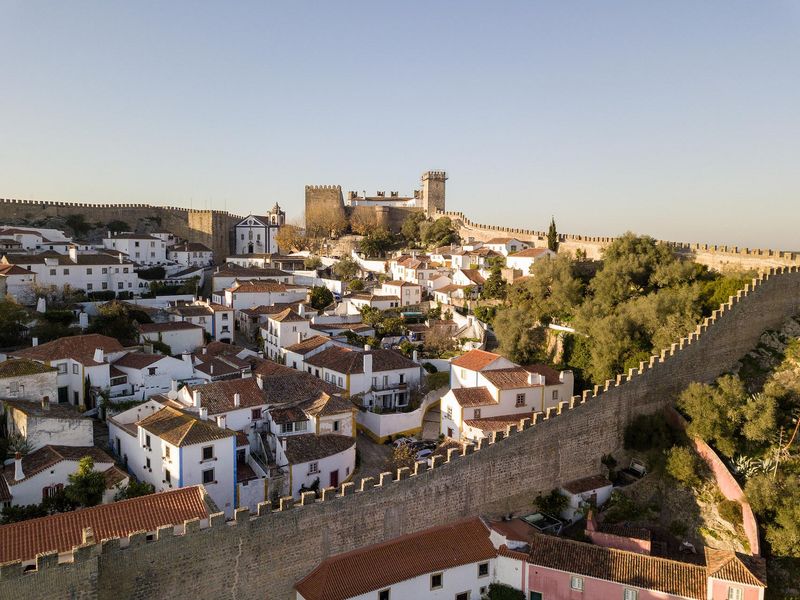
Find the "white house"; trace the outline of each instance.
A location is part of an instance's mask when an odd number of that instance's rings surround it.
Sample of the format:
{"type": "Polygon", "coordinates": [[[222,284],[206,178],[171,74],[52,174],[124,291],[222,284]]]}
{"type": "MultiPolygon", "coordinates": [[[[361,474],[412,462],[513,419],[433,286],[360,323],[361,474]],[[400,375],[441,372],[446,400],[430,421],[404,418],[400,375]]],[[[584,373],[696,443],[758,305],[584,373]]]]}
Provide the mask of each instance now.
{"type": "Polygon", "coordinates": [[[504,256],[508,256],[515,253],[526,249],[530,247],[530,244],[512,237],[495,237],[483,243],[483,247],[494,251],[504,256]]]}
{"type": "Polygon", "coordinates": [[[485,279],[478,269],[459,269],[454,272],[452,279],[453,285],[461,286],[472,287],[475,292],[479,292],[485,282],[485,279]]]}
{"type": "Polygon", "coordinates": [[[97,394],[103,390],[109,390],[112,385],[110,367],[110,363],[120,357],[126,352],[117,339],[99,334],[89,334],[62,338],[30,348],[9,352],[9,356],[28,359],[57,368],[57,399],[59,403],[66,402],[89,409],[94,407],[97,394]],[[91,393],[86,395],[87,388],[91,393]]]}
{"type": "Polygon", "coordinates": [[[345,297],[344,301],[354,308],[349,313],[356,314],[364,307],[376,308],[380,310],[388,310],[400,307],[401,298],[396,295],[391,295],[368,293],[354,293],[345,297]]]}
{"type": "Polygon", "coordinates": [[[5,292],[18,302],[24,304],[35,303],[34,288],[36,281],[36,273],[32,271],[25,269],[18,265],[8,264],[0,265],[0,277],[5,283],[5,292]]]}
{"type": "Polygon", "coordinates": [[[219,292],[214,292],[214,301],[236,310],[263,305],[270,305],[278,303],[291,303],[305,300],[308,292],[305,287],[294,286],[268,281],[251,280],[242,282],[236,281],[231,287],[219,292]]]}
{"type": "Polygon", "coordinates": [[[166,248],[166,258],[179,264],[186,266],[208,266],[212,264],[213,260],[213,254],[212,250],[203,244],[195,242],[186,242],[166,248]]]}
{"type": "Polygon", "coordinates": [[[230,255],[225,259],[228,265],[233,264],[244,267],[272,268],[290,272],[304,269],[305,256],[285,255],[264,253],[260,254],[253,254],[238,254],[230,255]]]}
{"type": "Polygon", "coordinates": [[[571,371],[558,372],[544,365],[518,366],[495,354],[474,349],[451,363],[451,390],[441,399],[441,433],[452,439],[476,441],[498,431],[505,431],[509,425],[518,425],[522,419],[531,417],[534,412],[544,412],[547,408],[557,406],[559,402],[569,400],[573,391],[573,375],[571,371]]]}
{"type": "Polygon", "coordinates": [[[275,450],[275,459],[278,466],[288,470],[289,478],[289,494],[297,498],[305,491],[327,487],[336,487],[350,479],[355,468],[355,459],[356,441],[354,437],[335,434],[296,433],[292,435],[281,435],[275,450]]]}
{"type": "Polygon", "coordinates": [[[79,411],[68,404],[51,403],[45,396],[40,402],[33,402],[26,400],[4,400],[3,405],[6,418],[6,436],[17,434],[24,438],[32,451],[48,445],[71,446],[92,446],[94,442],[93,421],[89,418],[83,417],[79,411]]]}
{"type": "Polygon", "coordinates": [[[141,344],[154,341],[163,343],[169,346],[172,354],[190,353],[204,345],[204,327],[183,321],[176,321],[164,323],[148,323],[139,325],[139,339],[141,344]]]}
{"type": "MultiPolygon", "coordinates": [[[[490,537],[490,531],[480,518],[473,517],[400,537],[327,558],[313,571],[295,585],[297,600],[410,600],[414,599],[445,600],[479,600],[488,592],[489,584],[498,581],[497,562],[497,550],[490,537]]],[[[507,581],[518,587],[519,582],[507,581]]]]}
{"type": "MultiPolygon", "coordinates": [[[[194,377],[200,379],[211,382],[232,379],[239,379],[251,377],[250,363],[245,359],[239,356],[237,352],[225,353],[216,353],[208,352],[208,345],[189,356],[184,354],[184,359],[189,358],[194,366],[194,377]]],[[[237,347],[231,346],[232,350],[237,347]]]]}
{"type": "Polygon", "coordinates": [[[260,216],[251,214],[235,225],[234,229],[235,247],[235,254],[254,254],[275,253],[279,251],[276,237],[280,227],[285,224],[285,213],[276,202],[272,210],[268,215],[260,216]]]}
{"type": "Polygon", "coordinates": [[[191,360],[183,360],[169,356],[137,352],[132,352],[126,354],[114,361],[112,366],[125,376],[124,383],[116,372],[114,392],[113,396],[125,396],[143,400],[158,394],[164,394],[170,391],[173,381],[183,381],[194,378],[194,370],[191,360]]]}
{"type": "Polygon", "coordinates": [[[559,516],[570,523],[584,517],[589,507],[600,508],[610,499],[613,488],[613,484],[609,481],[605,475],[595,475],[568,482],[560,486],[559,492],[568,499],[568,505],[562,512],[559,516]]]}
{"type": "Polygon", "coordinates": [[[148,234],[126,233],[119,233],[113,234],[109,232],[108,237],[103,239],[103,247],[126,254],[128,258],[141,265],[158,265],[166,263],[166,242],[162,239],[148,234]]]}
{"type": "Polygon", "coordinates": [[[199,413],[201,408],[206,410],[209,417],[216,420],[221,426],[250,435],[266,420],[267,397],[263,390],[263,381],[259,378],[251,378],[223,380],[203,385],[187,385],[177,392],[175,400],[188,410],[199,413]]]}
{"type": "Polygon", "coordinates": [[[304,359],[306,371],[311,374],[344,390],[347,396],[363,395],[361,401],[363,406],[391,410],[406,406],[410,400],[411,390],[418,388],[420,383],[420,366],[416,363],[393,350],[376,349],[354,350],[337,346],[333,346],[304,359]]]}
{"type": "Polygon", "coordinates": [[[416,305],[421,302],[422,287],[418,284],[400,280],[393,280],[382,283],[381,291],[381,295],[398,297],[400,301],[400,306],[416,305]]]}
{"type": "Polygon", "coordinates": [[[233,263],[228,263],[216,269],[212,274],[212,286],[213,290],[223,290],[232,286],[237,282],[254,280],[267,281],[289,285],[294,283],[294,275],[286,271],[277,268],[269,267],[243,267],[233,263]]]}
{"type": "Polygon", "coordinates": [[[529,248],[507,256],[506,261],[506,266],[510,268],[521,270],[525,274],[529,274],[531,268],[535,262],[555,257],[557,254],[546,248],[529,248]]]}
{"type": "Polygon", "coordinates": [[[282,363],[292,368],[306,371],[305,359],[332,346],[337,343],[328,336],[317,334],[307,338],[300,342],[285,347],[281,349],[282,363]]]}
{"type": "Polygon", "coordinates": [[[233,341],[234,321],[234,310],[226,306],[199,299],[190,304],[182,304],[169,308],[170,320],[174,322],[186,322],[201,326],[214,341],[233,341]]]}
{"type": "Polygon", "coordinates": [[[12,358],[0,363],[0,396],[9,399],[26,399],[38,402],[45,396],[54,401],[57,397],[57,368],[29,359],[16,359],[12,358]]]}
{"type": "Polygon", "coordinates": [[[12,264],[35,273],[37,285],[48,286],[52,285],[61,288],[65,285],[84,290],[89,293],[106,291],[140,293],[144,284],[135,272],[135,265],[121,254],[114,256],[103,253],[78,253],[77,249],[73,246],[68,249],[68,255],[63,255],[53,251],[31,255],[9,254],[0,259],[3,264],[12,264]]]}
{"type": "Polygon", "coordinates": [[[219,509],[231,518],[237,505],[236,455],[237,445],[235,432],[218,426],[213,420],[209,420],[203,409],[197,416],[150,400],[145,403],[108,418],[109,444],[128,469],[138,480],[151,483],[158,492],[194,485],[202,484],[219,509]]]}
{"type": "Polygon", "coordinates": [[[281,350],[285,347],[301,342],[312,335],[311,327],[311,321],[301,316],[292,309],[287,308],[279,313],[267,316],[264,326],[260,328],[260,334],[264,342],[265,357],[278,361],[281,357],[281,350]]]}
{"type": "MultiPolygon", "coordinates": [[[[40,448],[22,457],[18,454],[12,463],[4,465],[0,471],[0,504],[15,506],[37,504],[61,490],[69,483],[69,476],[77,471],[81,458],[88,456],[94,460],[94,471],[105,472],[115,468],[114,459],[105,452],[96,447],[58,446],[49,445],[40,448]]],[[[104,502],[113,501],[113,493],[104,495],[104,502]]]]}
{"type": "Polygon", "coordinates": [[[471,295],[467,293],[469,286],[463,285],[457,285],[452,283],[433,290],[433,297],[435,302],[439,305],[445,306],[452,305],[469,298],[474,298],[477,294],[473,287],[471,295]]]}

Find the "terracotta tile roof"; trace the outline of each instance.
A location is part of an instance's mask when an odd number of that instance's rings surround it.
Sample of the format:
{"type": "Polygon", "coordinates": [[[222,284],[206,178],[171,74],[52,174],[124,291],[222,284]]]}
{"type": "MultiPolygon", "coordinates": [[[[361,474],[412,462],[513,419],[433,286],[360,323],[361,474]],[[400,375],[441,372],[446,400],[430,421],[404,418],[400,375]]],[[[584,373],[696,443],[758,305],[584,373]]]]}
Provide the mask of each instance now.
{"type": "Polygon", "coordinates": [[[239,376],[248,368],[248,364],[234,356],[213,356],[205,355],[205,360],[194,366],[195,370],[211,376],[213,378],[217,378],[236,375],[239,376]]]}
{"type": "Polygon", "coordinates": [[[119,262],[118,254],[112,257],[108,251],[94,254],[79,254],[77,257],[77,263],[65,254],[60,254],[54,251],[48,251],[40,254],[33,255],[19,254],[15,255],[9,254],[6,257],[8,263],[21,265],[38,264],[44,264],[46,258],[54,258],[59,266],[88,265],[99,265],[118,266],[123,265],[130,268],[134,263],[129,260],[123,259],[123,263],[119,262]]]}
{"type": "Polygon", "coordinates": [[[13,462],[2,467],[3,476],[10,486],[27,480],[41,472],[46,470],[63,461],[78,461],[85,456],[90,456],[97,463],[109,463],[114,464],[114,459],[101,449],[94,447],[55,446],[49,445],[38,449],[22,457],[22,467],[25,478],[16,482],[15,477],[15,466],[13,462]]]}
{"type": "Polygon", "coordinates": [[[465,419],[464,423],[469,426],[486,432],[501,431],[505,431],[507,427],[512,425],[519,426],[521,420],[530,417],[530,413],[522,413],[518,414],[514,414],[486,417],[475,419],[465,419]]]}
{"type": "Polygon", "coordinates": [[[237,281],[228,289],[232,292],[239,293],[254,293],[277,292],[284,292],[289,289],[285,284],[269,281],[249,280],[241,282],[237,281]]]}
{"type": "Polygon", "coordinates": [[[528,248],[510,255],[511,257],[534,258],[544,255],[548,254],[550,251],[546,248],[528,248]]]}
{"type": "Polygon", "coordinates": [[[435,290],[434,289],[434,293],[439,293],[448,294],[448,295],[456,291],[466,289],[467,286],[465,286],[454,284],[450,284],[441,287],[435,290]]]}
{"type": "Polygon", "coordinates": [[[766,587],[766,564],[763,558],[738,554],[728,551],[714,549],[706,547],[705,551],[706,565],[708,576],[736,583],[759,587],[766,587]]]}
{"type": "Polygon", "coordinates": [[[155,323],[148,323],[139,325],[140,332],[143,334],[156,333],[171,331],[192,330],[205,330],[202,326],[184,321],[175,321],[177,322],[155,323]]]}
{"type": "Polygon", "coordinates": [[[171,491],[153,494],[76,511],[67,512],[11,524],[0,526],[0,563],[22,560],[33,560],[37,554],[53,551],[66,552],[82,543],[82,530],[91,526],[96,541],[129,535],[138,531],[154,531],[163,526],[183,524],[185,520],[196,518],[208,519],[210,512],[202,486],[194,486],[171,491]]]}
{"type": "Polygon", "coordinates": [[[273,422],[277,424],[283,424],[306,421],[309,420],[305,412],[301,408],[296,405],[292,405],[286,406],[280,405],[267,409],[273,422]]]}
{"type": "Polygon", "coordinates": [[[545,385],[550,386],[560,384],[560,372],[550,366],[539,364],[531,364],[523,367],[526,371],[542,375],[545,377],[545,385]]]}
{"type": "Polygon", "coordinates": [[[301,341],[301,342],[287,346],[284,350],[302,355],[304,355],[326,344],[330,343],[330,339],[327,336],[315,335],[301,341]]]}
{"type": "Polygon", "coordinates": [[[5,477],[0,477],[0,501],[4,502],[11,501],[12,497],[5,480],[5,477]]]}
{"type": "Polygon", "coordinates": [[[182,316],[208,316],[213,314],[213,310],[209,307],[204,305],[196,305],[192,304],[190,305],[181,305],[170,308],[169,312],[182,316]]]}
{"type": "Polygon", "coordinates": [[[600,523],[598,526],[598,530],[603,533],[621,537],[650,541],[652,537],[652,533],[649,529],[641,527],[637,527],[624,524],[614,524],[600,523]]]}
{"type": "Polygon", "coordinates": [[[498,401],[494,398],[486,387],[482,387],[456,388],[451,390],[457,401],[463,407],[477,407],[498,404],[498,401]]]}
{"type": "Polygon", "coordinates": [[[296,307],[298,303],[276,303],[273,305],[260,305],[256,307],[247,308],[240,311],[251,316],[268,315],[276,314],[290,308],[296,307]]]}
{"type": "Polygon", "coordinates": [[[285,453],[290,463],[294,465],[322,459],[345,451],[355,446],[356,438],[335,434],[326,434],[318,435],[310,433],[286,436],[287,447],[285,453]]]}
{"type": "Polygon", "coordinates": [[[706,599],[706,568],[696,565],[609,548],[602,547],[558,537],[534,533],[527,560],[529,563],[578,575],[582,575],[693,599],[702,600],[706,599]]]}
{"type": "Polygon", "coordinates": [[[484,241],[484,245],[503,245],[507,243],[515,240],[520,241],[515,238],[509,237],[494,237],[485,242],[484,241]]]}
{"type": "Polygon", "coordinates": [[[201,406],[206,407],[210,416],[244,408],[251,408],[265,405],[267,401],[266,395],[258,386],[255,378],[250,377],[213,382],[203,385],[192,385],[186,387],[190,394],[196,390],[201,394],[201,406]],[[240,393],[240,405],[237,409],[234,405],[234,397],[235,393],[240,393]]]}
{"type": "Polygon", "coordinates": [[[288,308],[268,318],[272,320],[279,322],[304,322],[309,321],[304,317],[303,317],[296,312],[290,308],[288,308]]]}
{"type": "Polygon", "coordinates": [[[109,239],[118,239],[141,240],[154,240],[161,239],[150,235],[151,234],[127,233],[117,233],[111,235],[109,239]]]}
{"type": "Polygon", "coordinates": [[[103,472],[104,479],[106,484],[106,489],[112,489],[126,479],[129,479],[129,474],[115,465],[114,465],[103,472]]]}
{"type": "Polygon", "coordinates": [[[472,282],[477,285],[481,285],[485,282],[485,278],[480,274],[479,270],[475,269],[461,269],[461,272],[472,282]]]}
{"type": "Polygon", "coordinates": [[[8,359],[0,364],[0,378],[14,377],[18,377],[57,371],[57,369],[29,359],[21,358],[23,359],[8,359]]]}
{"type": "Polygon", "coordinates": [[[8,354],[13,356],[43,361],[48,361],[71,358],[85,365],[95,366],[101,363],[94,362],[94,354],[96,349],[101,349],[106,353],[120,352],[124,350],[119,341],[114,338],[99,334],[87,334],[60,338],[34,347],[14,351],[8,354]]]}
{"type": "Polygon", "coordinates": [[[34,273],[16,265],[3,265],[0,269],[0,274],[7,276],[18,275],[25,275],[30,276],[34,273]]]}
{"type": "Polygon", "coordinates": [[[221,266],[219,270],[213,273],[213,277],[252,277],[256,278],[285,277],[291,276],[291,273],[276,268],[266,267],[262,268],[256,267],[244,267],[231,262],[221,266]]]}
{"type": "Polygon", "coordinates": [[[263,377],[265,391],[270,405],[285,404],[317,399],[322,391],[331,395],[339,395],[343,390],[308,373],[304,372],[269,361],[264,361],[254,370],[254,376],[259,375],[263,377]]]}
{"type": "Polygon", "coordinates": [[[168,247],[168,251],[173,252],[211,252],[212,250],[203,244],[194,242],[189,242],[176,245],[169,248],[168,247]]]}
{"type": "Polygon", "coordinates": [[[501,390],[508,389],[518,389],[539,386],[539,384],[533,384],[528,381],[529,373],[523,367],[510,367],[512,368],[496,369],[484,371],[480,374],[496,387],[501,390]]]}
{"type": "Polygon", "coordinates": [[[218,428],[215,423],[170,407],[166,407],[139,421],[137,425],[175,446],[179,447],[208,442],[228,437],[232,437],[236,434],[232,430],[218,428]]]}
{"type": "Polygon", "coordinates": [[[594,475],[571,481],[561,486],[561,487],[572,494],[578,494],[612,485],[610,483],[605,475],[594,475]]]}
{"type": "Polygon", "coordinates": [[[342,600],[382,589],[410,578],[463,565],[485,561],[494,558],[497,553],[489,538],[489,531],[478,517],[453,523],[402,536],[392,540],[328,558],[306,577],[295,585],[295,589],[307,600],[342,600]]]}
{"type": "Polygon", "coordinates": [[[352,413],[357,410],[352,402],[348,401],[337,395],[331,395],[323,391],[317,397],[313,397],[299,403],[298,406],[307,414],[311,416],[327,416],[345,413],[352,413]]]}
{"type": "Polygon", "coordinates": [[[398,286],[403,287],[407,286],[420,287],[420,285],[416,283],[413,283],[401,280],[390,280],[392,281],[387,281],[382,284],[388,286],[398,286]]]}
{"type": "Polygon", "coordinates": [[[84,419],[79,410],[69,403],[56,403],[55,399],[51,399],[46,408],[43,408],[41,402],[37,401],[23,400],[4,400],[3,402],[9,407],[13,409],[18,410],[31,417],[41,418],[62,419],[84,419]]]}
{"type": "Polygon", "coordinates": [[[503,358],[498,354],[489,352],[482,350],[476,349],[468,352],[458,357],[451,361],[451,365],[473,371],[480,371],[488,366],[496,360],[503,358]]]}
{"type": "Polygon", "coordinates": [[[112,366],[121,367],[125,367],[139,370],[149,366],[165,358],[164,355],[135,352],[126,354],[114,362],[112,366]]]}
{"type": "Polygon", "coordinates": [[[373,301],[377,302],[382,301],[399,301],[400,299],[397,295],[384,295],[369,293],[352,293],[350,296],[352,299],[373,301]]]}
{"type": "Polygon", "coordinates": [[[368,352],[351,350],[337,346],[332,346],[307,359],[306,364],[322,368],[326,368],[338,373],[349,374],[364,373],[363,362],[364,356],[368,354],[372,356],[372,372],[379,372],[399,369],[420,368],[417,364],[396,351],[380,349],[372,350],[368,352]]]}

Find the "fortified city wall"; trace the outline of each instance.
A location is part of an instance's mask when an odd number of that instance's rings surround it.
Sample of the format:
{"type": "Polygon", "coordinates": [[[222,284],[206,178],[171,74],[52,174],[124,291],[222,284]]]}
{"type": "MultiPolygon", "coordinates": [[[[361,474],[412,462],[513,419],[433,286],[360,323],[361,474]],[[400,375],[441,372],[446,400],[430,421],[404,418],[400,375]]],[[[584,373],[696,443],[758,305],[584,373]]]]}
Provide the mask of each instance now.
{"type": "MultiPolygon", "coordinates": [[[[692,243],[665,241],[665,243],[673,247],[676,253],[683,255],[698,263],[720,271],[730,268],[750,270],[762,272],[770,268],[790,266],[800,266],[800,253],[774,250],[755,249],[692,243]]],[[[530,242],[536,247],[547,247],[547,232],[475,223],[466,217],[463,212],[451,212],[438,213],[439,217],[446,216],[457,222],[462,239],[472,238],[481,241],[485,241],[494,237],[515,237],[521,241],[530,242]]],[[[575,253],[578,249],[586,252],[587,258],[599,260],[602,256],[602,250],[616,238],[612,237],[596,237],[566,234],[559,234],[559,251],[575,253]]]]}
{"type": "Polygon", "coordinates": [[[132,224],[139,220],[159,218],[162,228],[190,241],[202,243],[212,248],[216,257],[225,257],[231,253],[231,242],[230,238],[232,227],[243,218],[226,212],[211,210],[194,210],[177,207],[154,206],[145,204],[95,204],[39,201],[8,199],[0,199],[0,223],[12,223],[23,219],[34,220],[50,217],[64,217],[77,214],[83,215],[88,223],[96,222],[107,223],[113,220],[122,220],[132,224]]]}
{"type": "Polygon", "coordinates": [[[201,528],[198,521],[188,521],[176,535],[170,526],[160,530],[154,540],[148,541],[144,532],[125,538],[85,544],[60,560],[55,553],[38,557],[38,569],[25,573],[19,562],[0,566],[0,584],[4,597],[23,599],[47,598],[74,598],[265,599],[293,599],[292,586],[326,557],[468,516],[488,512],[529,509],[535,493],[551,489],[560,483],[601,472],[600,457],[620,447],[624,427],[635,415],[663,410],[690,381],[709,382],[733,367],[737,360],[756,344],[762,331],[779,327],[784,319],[800,312],[800,268],[795,266],[762,273],[689,335],[636,368],[531,420],[527,419],[477,448],[468,448],[463,455],[452,449],[445,463],[413,473],[401,469],[398,482],[388,476],[345,483],[338,490],[326,489],[319,501],[309,492],[297,506],[287,498],[276,508],[264,502],[254,516],[245,509],[237,509],[235,521],[226,524],[221,514],[213,517],[209,526],[201,528]]]}

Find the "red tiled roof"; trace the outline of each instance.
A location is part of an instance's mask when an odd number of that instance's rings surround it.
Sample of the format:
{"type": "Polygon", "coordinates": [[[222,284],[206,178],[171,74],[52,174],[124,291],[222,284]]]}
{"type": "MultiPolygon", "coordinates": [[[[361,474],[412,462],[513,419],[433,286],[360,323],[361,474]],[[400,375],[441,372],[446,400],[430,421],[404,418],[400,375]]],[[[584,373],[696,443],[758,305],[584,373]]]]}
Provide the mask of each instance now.
{"type": "Polygon", "coordinates": [[[531,364],[523,367],[526,371],[542,375],[545,377],[545,385],[549,386],[561,384],[559,371],[549,366],[540,364],[531,364]]]}
{"type": "Polygon", "coordinates": [[[461,272],[471,281],[476,284],[480,285],[485,283],[485,278],[480,274],[479,270],[475,269],[461,269],[461,272]]]}
{"type": "Polygon", "coordinates": [[[521,367],[510,367],[512,368],[496,369],[483,371],[481,375],[499,389],[517,389],[533,387],[540,384],[533,384],[528,381],[529,372],[521,367]]]}
{"type": "Polygon", "coordinates": [[[203,385],[196,385],[186,386],[189,393],[196,391],[200,394],[201,406],[207,408],[209,415],[213,415],[241,409],[261,406],[267,403],[266,395],[258,386],[255,378],[249,378],[233,379],[214,382],[203,385]],[[234,407],[234,396],[237,392],[240,396],[240,407],[234,407]]]}
{"type": "Polygon", "coordinates": [[[129,535],[138,531],[154,531],[163,526],[181,524],[186,520],[195,518],[206,519],[210,514],[202,486],[194,486],[171,491],[153,494],[76,511],[67,512],[11,524],[0,526],[0,563],[33,560],[37,554],[53,551],[66,552],[82,543],[82,530],[91,526],[96,541],[129,535]]]}
{"type": "Polygon", "coordinates": [[[138,426],[150,433],[157,436],[175,446],[180,447],[207,442],[234,436],[234,431],[220,428],[211,420],[203,420],[198,417],[168,406],[137,422],[138,426]]]}
{"type": "Polygon", "coordinates": [[[319,460],[345,451],[355,446],[357,440],[353,437],[335,434],[327,434],[317,435],[312,433],[287,436],[286,441],[287,446],[285,452],[287,458],[291,464],[300,464],[311,461],[319,460]]]}
{"type": "Polygon", "coordinates": [[[326,368],[338,373],[349,374],[364,373],[363,360],[365,355],[372,355],[372,372],[379,372],[399,369],[418,368],[417,364],[396,351],[380,349],[367,352],[351,350],[337,346],[332,346],[307,359],[306,363],[315,367],[326,368]]]}
{"type": "Polygon", "coordinates": [[[560,486],[572,494],[578,494],[612,485],[610,483],[605,475],[594,475],[575,480],[574,480],[560,486]]]}
{"type": "Polygon", "coordinates": [[[14,351],[8,354],[18,357],[27,358],[35,360],[48,361],[71,358],[85,365],[95,366],[101,363],[94,362],[94,354],[96,349],[101,349],[106,353],[124,351],[119,341],[114,338],[99,334],[88,334],[61,338],[33,347],[14,351]]]}
{"type": "Polygon", "coordinates": [[[514,425],[519,426],[521,420],[530,417],[530,413],[521,413],[517,414],[503,415],[473,419],[465,419],[464,423],[469,426],[486,432],[499,431],[505,431],[508,426],[514,425]]]}
{"type": "Polygon", "coordinates": [[[113,365],[119,367],[125,367],[139,370],[148,366],[165,358],[164,355],[152,354],[136,352],[132,352],[125,355],[114,362],[113,365]]]}
{"type": "Polygon", "coordinates": [[[24,481],[49,468],[63,461],[78,461],[85,456],[91,457],[95,463],[109,463],[114,464],[114,459],[98,447],[80,447],[47,445],[22,457],[22,466],[24,478],[20,481],[15,480],[15,463],[10,463],[1,468],[3,476],[12,486],[19,482],[24,481]]]}
{"type": "Polygon", "coordinates": [[[141,324],[139,327],[142,334],[184,330],[190,330],[192,329],[201,330],[205,329],[201,326],[184,321],[175,321],[177,322],[155,323],[141,324]]]}
{"type": "Polygon", "coordinates": [[[511,255],[511,257],[534,258],[547,254],[551,251],[546,248],[527,248],[511,255]]]}
{"type": "Polygon", "coordinates": [[[736,583],[759,587],[766,586],[766,566],[763,558],[738,554],[728,551],[714,549],[706,547],[705,554],[708,576],[736,583]]]}
{"type": "Polygon", "coordinates": [[[498,404],[498,402],[491,394],[486,387],[482,387],[457,388],[453,389],[452,392],[459,404],[463,407],[475,407],[498,404]]]}
{"type": "Polygon", "coordinates": [[[342,600],[381,589],[413,577],[463,565],[485,561],[495,557],[497,553],[489,538],[489,531],[479,518],[472,518],[406,535],[389,541],[328,558],[305,578],[295,585],[295,589],[307,600],[342,600]]]}
{"type": "Polygon", "coordinates": [[[301,341],[301,342],[288,346],[284,348],[286,351],[304,355],[316,349],[325,344],[330,343],[330,338],[325,336],[315,335],[301,341]]]}
{"type": "Polygon", "coordinates": [[[451,361],[451,365],[473,371],[480,371],[502,357],[498,354],[493,353],[482,350],[476,349],[468,352],[451,361]]]}

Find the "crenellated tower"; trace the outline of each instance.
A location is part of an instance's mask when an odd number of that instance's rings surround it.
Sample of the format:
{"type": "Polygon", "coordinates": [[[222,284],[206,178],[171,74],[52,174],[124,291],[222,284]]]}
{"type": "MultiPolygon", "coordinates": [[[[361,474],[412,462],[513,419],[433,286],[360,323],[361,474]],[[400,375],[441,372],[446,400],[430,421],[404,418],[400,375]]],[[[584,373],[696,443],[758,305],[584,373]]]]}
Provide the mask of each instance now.
{"type": "Polygon", "coordinates": [[[427,171],[422,174],[421,180],[422,184],[422,207],[428,217],[433,216],[438,212],[445,212],[445,184],[447,176],[445,171],[427,171]]]}

